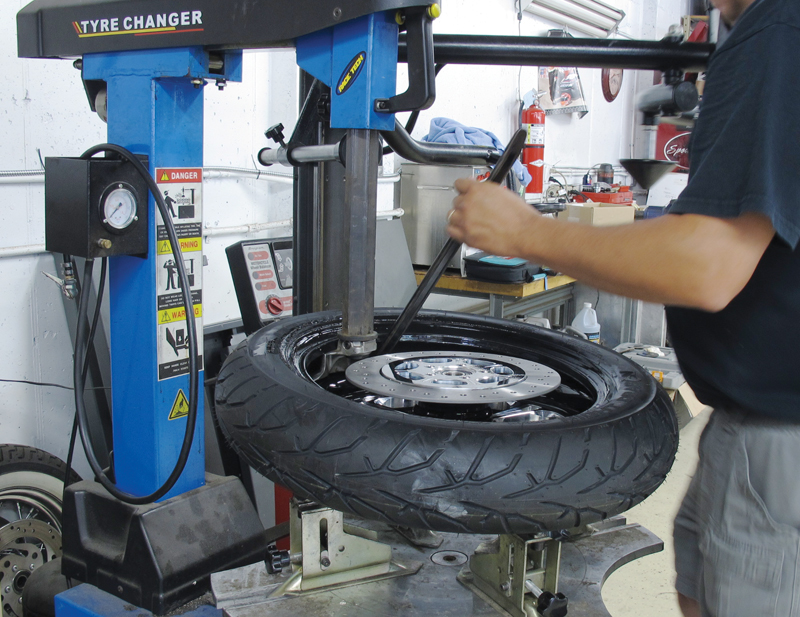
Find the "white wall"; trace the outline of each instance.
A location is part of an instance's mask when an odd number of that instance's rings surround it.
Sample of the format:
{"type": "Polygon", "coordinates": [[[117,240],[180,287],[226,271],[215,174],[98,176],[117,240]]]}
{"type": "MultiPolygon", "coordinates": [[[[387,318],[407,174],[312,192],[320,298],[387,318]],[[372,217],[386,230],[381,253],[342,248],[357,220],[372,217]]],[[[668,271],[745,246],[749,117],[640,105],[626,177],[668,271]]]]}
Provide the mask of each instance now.
{"type": "MultiPolygon", "coordinates": [[[[7,77],[0,93],[0,170],[39,169],[39,156],[77,156],[90,145],[105,141],[105,126],[89,109],[77,71],[66,61],[17,59],[15,14],[25,0],[6,0],[0,4],[0,53],[7,77]]],[[[55,272],[51,255],[0,258],[0,277],[5,291],[0,297],[0,379],[22,379],[70,384],[72,351],[58,289],[40,271],[55,272]]],[[[243,84],[231,84],[221,93],[212,86],[206,87],[205,165],[254,168],[253,157],[266,143],[263,130],[281,121],[289,134],[296,118],[296,71],[293,51],[245,52],[243,84]]],[[[588,167],[599,162],[614,162],[631,153],[635,79],[627,72],[619,99],[610,105],[602,98],[599,70],[581,69],[581,77],[590,112],[583,120],[573,116],[547,118],[546,163],[553,165],[588,167]]],[[[536,85],[536,68],[449,66],[439,75],[436,104],[422,115],[413,136],[426,134],[431,117],[444,116],[493,131],[505,141],[517,127],[518,98],[536,85]]],[[[0,382],[0,442],[33,445],[65,458],[73,405],[69,391],[0,382]]],[[[205,188],[206,225],[213,227],[279,221],[291,217],[291,186],[246,179],[207,180],[205,188]]],[[[540,35],[555,26],[525,13],[518,23],[514,0],[445,0],[443,16],[434,23],[435,33],[540,35]]],[[[42,183],[8,183],[0,180],[0,248],[44,244],[42,183]]],[[[237,318],[237,310],[223,248],[245,236],[228,235],[207,238],[204,300],[207,325],[237,318]]],[[[612,0],[627,13],[620,30],[634,38],[660,38],[685,10],[686,0],[612,0]]],[[[290,229],[259,233],[259,237],[289,235],[290,229]]],[[[383,190],[381,208],[386,209],[385,194],[391,194],[391,184],[383,190]]],[[[641,78],[645,86],[652,82],[650,72],[641,78]]],[[[87,474],[85,462],[79,461],[79,472],[87,474]]]]}
{"type": "MultiPolygon", "coordinates": [[[[575,114],[547,117],[545,159],[546,165],[587,168],[598,163],[613,163],[632,154],[634,121],[634,95],[637,87],[652,85],[652,72],[626,71],[621,92],[613,103],[607,103],[602,95],[600,69],[583,69],[579,71],[590,114],[581,119],[575,114]]],[[[439,116],[450,117],[466,125],[484,128],[493,132],[503,141],[507,141],[518,126],[519,101],[525,93],[537,87],[537,67],[460,66],[452,65],[444,68],[437,79],[437,98],[433,107],[422,113],[413,134],[418,139],[428,132],[430,119],[439,116]]],[[[516,1],[444,0],[442,17],[434,22],[434,32],[438,34],[478,34],[544,36],[549,29],[562,27],[523,11],[522,21],[517,20],[516,1]]],[[[679,23],[681,15],[686,13],[687,0],[612,0],[611,4],[624,11],[626,16],[620,25],[620,38],[659,39],[666,34],[671,24],[679,23]]],[[[572,34],[577,37],[586,36],[577,31],[572,34]]],[[[401,80],[407,78],[401,69],[401,80]]]]}

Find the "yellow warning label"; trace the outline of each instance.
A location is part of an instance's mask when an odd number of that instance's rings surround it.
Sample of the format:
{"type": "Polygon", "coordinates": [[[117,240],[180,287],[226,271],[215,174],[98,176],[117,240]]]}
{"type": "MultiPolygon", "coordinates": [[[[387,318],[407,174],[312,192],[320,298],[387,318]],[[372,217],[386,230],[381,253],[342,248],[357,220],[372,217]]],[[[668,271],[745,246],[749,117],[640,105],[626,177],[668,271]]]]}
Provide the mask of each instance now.
{"type": "Polygon", "coordinates": [[[169,181],[169,177],[167,173],[165,172],[163,172],[161,178],[160,177],[160,182],[167,182],[169,181]]]}
{"type": "MultiPolygon", "coordinates": [[[[185,321],[185,309],[182,305],[174,308],[158,311],[158,324],[168,324],[177,321],[185,321]]],[[[196,318],[202,317],[202,304],[194,304],[194,313],[196,318]]]]}
{"type": "Polygon", "coordinates": [[[187,416],[189,409],[189,403],[187,398],[182,389],[180,389],[177,395],[169,416],[168,420],[175,420],[187,416]]]}
{"type": "MultiPolygon", "coordinates": [[[[201,251],[202,247],[202,238],[199,237],[195,238],[190,238],[180,239],[181,252],[192,252],[201,251]]],[[[158,255],[170,254],[172,251],[170,242],[166,240],[158,243],[158,255]]]]}

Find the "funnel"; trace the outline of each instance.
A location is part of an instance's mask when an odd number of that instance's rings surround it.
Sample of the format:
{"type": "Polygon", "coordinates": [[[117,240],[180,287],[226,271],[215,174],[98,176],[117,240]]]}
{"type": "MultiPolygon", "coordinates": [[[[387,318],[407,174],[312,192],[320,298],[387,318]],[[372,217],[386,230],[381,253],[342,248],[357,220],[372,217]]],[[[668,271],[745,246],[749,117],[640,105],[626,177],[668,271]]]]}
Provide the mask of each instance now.
{"type": "Polygon", "coordinates": [[[621,159],[620,163],[644,190],[648,190],[665,174],[673,170],[677,167],[676,163],[662,160],[644,159],[621,159]]]}

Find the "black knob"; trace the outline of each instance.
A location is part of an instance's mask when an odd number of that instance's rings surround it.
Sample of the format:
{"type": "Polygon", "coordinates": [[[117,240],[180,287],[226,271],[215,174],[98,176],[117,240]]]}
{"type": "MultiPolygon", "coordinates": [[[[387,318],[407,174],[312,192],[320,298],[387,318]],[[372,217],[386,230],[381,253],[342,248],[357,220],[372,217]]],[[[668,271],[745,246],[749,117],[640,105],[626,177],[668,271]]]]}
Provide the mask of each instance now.
{"type": "Polygon", "coordinates": [[[283,147],[287,147],[284,141],[284,136],[283,131],[284,127],[280,122],[267,130],[265,134],[267,138],[279,144],[283,147]]]}
{"type": "Polygon", "coordinates": [[[537,611],[544,617],[565,617],[568,613],[568,599],[561,593],[553,594],[549,592],[543,592],[539,597],[537,603],[537,611]]]}
{"type": "Polygon", "coordinates": [[[290,567],[291,563],[289,552],[287,551],[278,550],[274,545],[270,545],[267,550],[267,556],[265,560],[265,563],[268,573],[273,574],[281,573],[286,568],[290,567]]]}

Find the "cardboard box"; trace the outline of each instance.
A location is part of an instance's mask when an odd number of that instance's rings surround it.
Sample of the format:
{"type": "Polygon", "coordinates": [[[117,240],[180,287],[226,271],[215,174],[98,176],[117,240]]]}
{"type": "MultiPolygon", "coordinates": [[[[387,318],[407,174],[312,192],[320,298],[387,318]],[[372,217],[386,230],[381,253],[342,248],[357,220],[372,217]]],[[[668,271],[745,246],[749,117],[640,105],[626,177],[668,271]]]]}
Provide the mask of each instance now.
{"type": "Polygon", "coordinates": [[[611,226],[632,223],[634,219],[635,209],[632,205],[623,206],[604,204],[593,202],[589,202],[581,204],[568,204],[565,210],[559,213],[558,218],[597,226],[611,226]]]}

